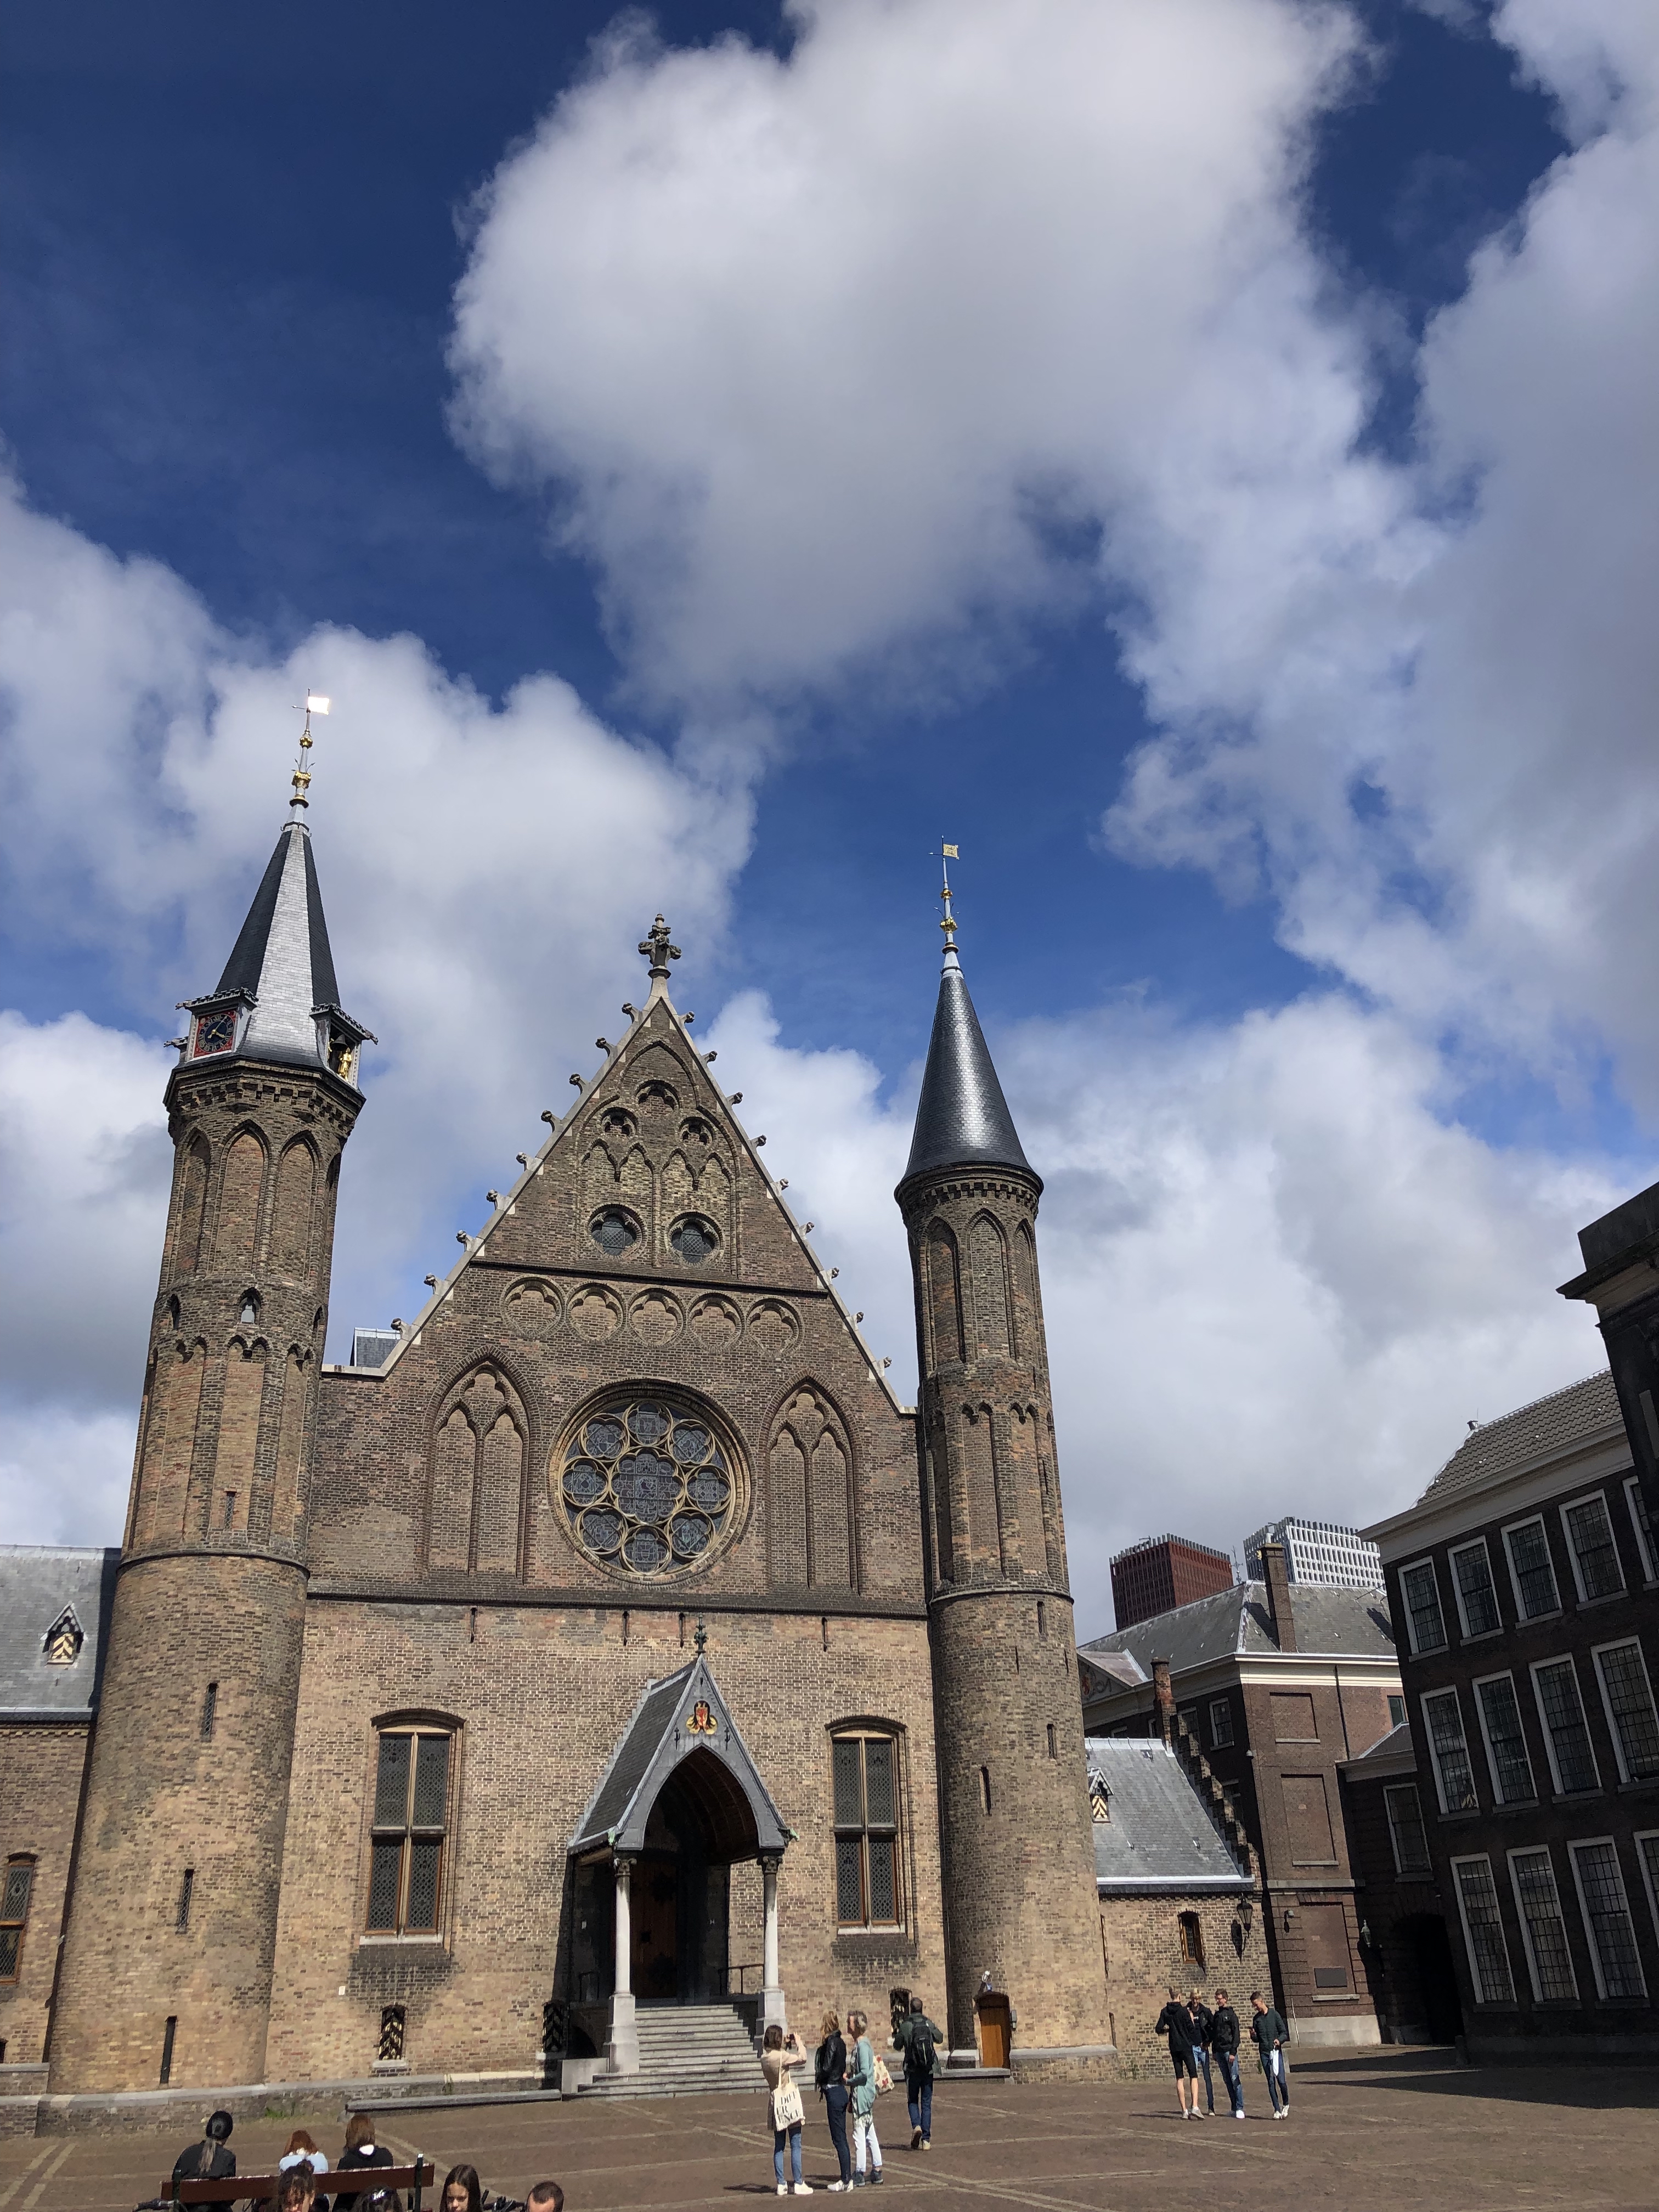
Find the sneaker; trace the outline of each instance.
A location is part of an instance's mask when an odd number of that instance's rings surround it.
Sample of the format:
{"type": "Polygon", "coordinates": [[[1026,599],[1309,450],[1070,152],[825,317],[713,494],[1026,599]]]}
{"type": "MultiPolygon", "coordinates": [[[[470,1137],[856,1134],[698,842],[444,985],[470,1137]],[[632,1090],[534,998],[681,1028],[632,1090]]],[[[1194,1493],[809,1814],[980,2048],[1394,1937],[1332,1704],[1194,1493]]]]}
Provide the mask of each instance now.
{"type": "Polygon", "coordinates": [[[931,2138],[924,2136],[921,2148],[925,2152],[931,2152],[931,2138]]]}
{"type": "Polygon", "coordinates": [[[1236,2111],[1233,2114],[1235,2119],[1242,2121],[1247,2116],[1242,2108],[1236,2111]]]}
{"type": "Polygon", "coordinates": [[[914,2153],[920,2146],[922,2139],[921,2126],[913,2127],[909,2147],[914,2153]]]}
{"type": "Polygon", "coordinates": [[[829,2192],[835,2193],[842,2191],[849,2185],[838,2179],[828,2185],[829,2192]]]}
{"type": "Polygon", "coordinates": [[[788,2185],[783,2183],[778,2183],[776,2186],[776,2193],[781,2197],[788,2194],[788,2185]]]}
{"type": "Polygon", "coordinates": [[[879,2185],[884,2179],[884,2170],[882,2166],[877,2164],[869,2176],[871,2185],[879,2185]]]}
{"type": "Polygon", "coordinates": [[[854,2190],[864,2188],[866,2185],[865,2174],[860,2171],[855,2171],[850,2185],[854,2190]]]}
{"type": "Polygon", "coordinates": [[[797,2196],[802,2196],[807,2194],[813,2193],[812,2185],[803,2180],[793,2185],[793,2193],[797,2196]]]}

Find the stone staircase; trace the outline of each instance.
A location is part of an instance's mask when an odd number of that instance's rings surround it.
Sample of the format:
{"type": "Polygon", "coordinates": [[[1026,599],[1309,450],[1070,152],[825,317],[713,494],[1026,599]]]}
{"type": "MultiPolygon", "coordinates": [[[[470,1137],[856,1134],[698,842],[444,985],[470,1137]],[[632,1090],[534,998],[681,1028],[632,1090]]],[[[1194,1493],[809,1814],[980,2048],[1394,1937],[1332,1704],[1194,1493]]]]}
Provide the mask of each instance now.
{"type": "Polygon", "coordinates": [[[631,2097],[708,2094],[724,2091],[761,2091],[765,2081],[744,2012],[729,2002],[698,2006],[641,2007],[635,2014],[641,2063],[638,2074],[617,2076],[601,2073],[578,2090],[579,2097],[631,2097]]]}

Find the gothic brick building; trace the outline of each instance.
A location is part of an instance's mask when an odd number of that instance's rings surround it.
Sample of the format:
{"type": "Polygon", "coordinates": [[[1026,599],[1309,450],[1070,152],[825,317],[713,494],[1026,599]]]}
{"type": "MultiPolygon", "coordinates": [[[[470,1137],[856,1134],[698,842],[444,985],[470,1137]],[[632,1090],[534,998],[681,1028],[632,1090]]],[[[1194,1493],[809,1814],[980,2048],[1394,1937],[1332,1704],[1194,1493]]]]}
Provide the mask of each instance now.
{"type": "Polygon", "coordinates": [[[307,828],[286,825],[217,988],[195,1002],[166,1098],[177,1160],[151,1334],[131,1504],[104,1638],[96,1725],[9,1772],[0,1850],[40,1875],[15,1946],[28,1993],[8,2056],[48,2065],[54,2094],[362,2079],[374,2068],[535,2079],[559,2061],[603,2081],[638,2069],[648,2008],[750,1999],[763,2019],[860,2003],[879,2020],[896,1991],[915,1989],[972,2053],[985,1991],[1017,2022],[1015,2063],[1077,2069],[1109,2055],[1094,1853],[1035,1242],[1040,1181],[1023,1154],[961,974],[947,899],[944,969],[909,1164],[896,1193],[915,1273],[920,1406],[900,1406],[672,1000],[666,927],[647,935],[648,999],[382,1365],[324,1364],[337,1185],[358,1113],[364,1030],[342,1009],[307,828]]]}

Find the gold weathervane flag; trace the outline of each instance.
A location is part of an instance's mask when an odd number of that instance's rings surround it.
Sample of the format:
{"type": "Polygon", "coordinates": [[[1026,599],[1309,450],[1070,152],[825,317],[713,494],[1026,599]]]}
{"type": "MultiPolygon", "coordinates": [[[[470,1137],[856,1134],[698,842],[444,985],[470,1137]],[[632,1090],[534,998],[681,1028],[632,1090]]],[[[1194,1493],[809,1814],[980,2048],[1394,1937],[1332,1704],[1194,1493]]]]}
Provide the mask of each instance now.
{"type": "Polygon", "coordinates": [[[959,858],[959,850],[957,845],[946,843],[943,845],[942,849],[943,856],[946,858],[959,858]]]}

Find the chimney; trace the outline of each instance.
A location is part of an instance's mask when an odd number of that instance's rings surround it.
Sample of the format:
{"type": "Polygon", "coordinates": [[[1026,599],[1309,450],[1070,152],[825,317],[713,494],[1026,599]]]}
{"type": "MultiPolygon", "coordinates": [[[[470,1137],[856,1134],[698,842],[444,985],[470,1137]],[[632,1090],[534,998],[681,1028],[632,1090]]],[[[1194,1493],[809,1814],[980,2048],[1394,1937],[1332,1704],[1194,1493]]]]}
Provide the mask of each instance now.
{"type": "Polygon", "coordinates": [[[1282,1652],[1296,1652],[1297,1646],[1294,1615],[1284,1545],[1268,1541],[1261,1545],[1260,1554],[1267,1598],[1267,1603],[1275,1641],[1282,1652]]]}
{"type": "Polygon", "coordinates": [[[1166,1743],[1171,1740],[1174,1732],[1176,1712],[1170,1660],[1155,1656],[1152,1661],[1152,1678],[1154,1698],[1154,1720],[1159,1734],[1166,1743]]]}

